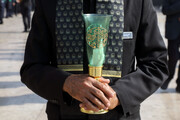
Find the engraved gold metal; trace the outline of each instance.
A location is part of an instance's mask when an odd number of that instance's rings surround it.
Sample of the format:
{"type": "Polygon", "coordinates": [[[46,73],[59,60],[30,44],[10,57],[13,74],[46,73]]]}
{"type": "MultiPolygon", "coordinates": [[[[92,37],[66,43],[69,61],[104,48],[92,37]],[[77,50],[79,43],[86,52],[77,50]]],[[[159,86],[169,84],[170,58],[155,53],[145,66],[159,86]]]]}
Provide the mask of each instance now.
{"type": "Polygon", "coordinates": [[[98,67],[90,66],[89,64],[89,75],[95,78],[98,78],[102,76],[102,68],[103,66],[98,67]]]}

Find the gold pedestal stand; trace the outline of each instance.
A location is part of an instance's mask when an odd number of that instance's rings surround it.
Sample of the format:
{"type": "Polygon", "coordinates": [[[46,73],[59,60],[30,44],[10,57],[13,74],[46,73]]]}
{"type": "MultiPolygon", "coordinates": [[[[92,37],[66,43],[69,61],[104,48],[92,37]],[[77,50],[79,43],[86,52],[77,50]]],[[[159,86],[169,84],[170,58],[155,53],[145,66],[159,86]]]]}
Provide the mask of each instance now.
{"type": "MultiPolygon", "coordinates": [[[[93,77],[100,82],[101,82],[100,79],[102,75],[102,68],[103,66],[98,67],[90,66],[89,64],[89,75],[93,77]]],[[[106,110],[102,109],[97,112],[95,112],[91,110],[86,110],[83,108],[79,109],[81,110],[81,112],[88,114],[104,114],[108,112],[108,110],[106,110]]]]}
{"type": "Polygon", "coordinates": [[[97,112],[95,112],[91,110],[86,110],[83,108],[79,109],[81,110],[81,112],[88,114],[98,114],[96,115],[100,114],[104,114],[108,112],[108,110],[106,110],[102,109],[97,112]]]}

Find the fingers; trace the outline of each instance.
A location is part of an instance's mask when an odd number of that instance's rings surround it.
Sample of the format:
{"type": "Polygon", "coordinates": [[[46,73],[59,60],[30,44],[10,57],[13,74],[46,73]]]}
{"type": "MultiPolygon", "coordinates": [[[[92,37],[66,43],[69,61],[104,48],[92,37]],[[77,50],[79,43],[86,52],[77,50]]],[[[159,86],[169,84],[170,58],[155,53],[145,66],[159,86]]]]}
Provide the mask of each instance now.
{"type": "Polygon", "coordinates": [[[110,106],[110,102],[109,98],[113,96],[114,92],[114,91],[110,89],[108,83],[111,81],[108,79],[101,78],[102,83],[91,77],[87,75],[70,75],[66,80],[62,89],[74,98],[79,101],[83,103],[87,108],[87,109],[95,111],[101,109],[106,109],[110,106]]]}
{"type": "Polygon", "coordinates": [[[109,87],[110,86],[105,83],[106,84],[104,84],[98,81],[95,81],[94,80],[93,85],[99,89],[109,98],[113,97],[115,95],[115,91],[109,87]]]}
{"type": "MultiPolygon", "coordinates": [[[[97,98],[93,95],[91,94],[89,94],[87,98],[89,100],[100,109],[108,109],[108,107],[107,107],[97,98]]],[[[108,100],[107,102],[109,102],[108,100]]]]}
{"type": "MultiPolygon", "coordinates": [[[[101,101],[102,101],[103,104],[107,107],[111,106],[110,105],[110,103],[108,99],[103,92],[95,87],[94,86],[92,90],[91,88],[91,93],[95,96],[101,101]]],[[[102,105],[96,104],[97,106],[101,106],[102,105]]],[[[103,107],[103,109],[104,109],[104,108],[103,107]]]]}
{"type": "Polygon", "coordinates": [[[98,82],[105,83],[109,84],[110,82],[110,80],[108,79],[106,79],[102,77],[98,80],[100,81],[98,82]]]}
{"type": "Polygon", "coordinates": [[[88,99],[84,98],[82,104],[81,102],[80,107],[85,109],[86,110],[91,110],[97,112],[99,111],[99,108],[92,104],[88,99]]]}

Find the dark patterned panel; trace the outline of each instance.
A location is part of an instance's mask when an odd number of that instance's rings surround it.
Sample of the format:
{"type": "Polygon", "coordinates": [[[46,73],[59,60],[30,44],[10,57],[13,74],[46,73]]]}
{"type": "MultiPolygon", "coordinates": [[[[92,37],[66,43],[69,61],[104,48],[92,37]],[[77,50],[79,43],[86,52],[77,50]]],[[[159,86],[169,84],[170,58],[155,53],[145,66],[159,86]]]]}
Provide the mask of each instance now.
{"type": "MultiPolygon", "coordinates": [[[[56,11],[57,9],[56,24],[57,48],[57,56],[58,66],[66,71],[83,71],[83,55],[84,47],[83,49],[84,39],[84,24],[82,16],[83,6],[83,0],[58,0],[57,6],[56,11]]],[[[124,1],[122,0],[97,0],[96,7],[97,14],[108,14],[113,15],[110,25],[109,35],[108,38],[108,43],[106,55],[106,59],[104,65],[103,76],[119,77],[121,76],[122,64],[123,43],[122,34],[123,36],[124,24],[124,1]]]]}
{"type": "Polygon", "coordinates": [[[58,0],[57,6],[56,10],[57,10],[56,24],[57,46],[57,54],[58,64],[61,65],[72,65],[83,64],[83,52],[84,30],[84,26],[82,16],[82,11],[83,7],[82,4],[82,0],[58,0]]]}
{"type": "Polygon", "coordinates": [[[123,39],[122,39],[124,27],[124,1],[122,0],[97,0],[97,4],[96,9],[98,14],[106,14],[113,15],[112,19],[110,23],[109,36],[108,41],[108,45],[106,53],[106,57],[103,70],[112,70],[121,71],[122,69],[122,62],[123,44],[123,39]]]}

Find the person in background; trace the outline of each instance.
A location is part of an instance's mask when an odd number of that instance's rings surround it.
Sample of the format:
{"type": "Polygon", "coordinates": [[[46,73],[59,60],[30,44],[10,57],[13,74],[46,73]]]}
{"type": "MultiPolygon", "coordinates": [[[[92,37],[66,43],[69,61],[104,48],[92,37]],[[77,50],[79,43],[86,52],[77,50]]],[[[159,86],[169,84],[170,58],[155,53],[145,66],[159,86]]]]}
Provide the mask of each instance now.
{"type": "Polygon", "coordinates": [[[16,17],[17,15],[17,1],[15,0],[13,0],[13,13],[16,17]]]}
{"type": "Polygon", "coordinates": [[[11,16],[13,16],[15,13],[14,8],[15,10],[16,0],[11,0],[12,4],[12,7],[10,11],[11,16]]]}
{"type": "Polygon", "coordinates": [[[6,6],[5,4],[6,10],[6,18],[12,17],[13,11],[13,1],[11,0],[6,0],[6,6]]]}
{"type": "Polygon", "coordinates": [[[154,7],[158,10],[161,10],[163,2],[163,0],[152,0],[153,2],[154,7]]]}
{"type": "Polygon", "coordinates": [[[23,20],[24,26],[24,32],[28,32],[30,28],[31,18],[31,11],[32,5],[31,0],[22,0],[18,1],[20,2],[20,7],[23,20]]]}
{"type": "MultiPolygon", "coordinates": [[[[179,60],[180,56],[179,48],[180,46],[180,0],[164,0],[162,11],[164,15],[166,15],[165,35],[165,36],[168,40],[168,54],[169,58],[168,62],[170,75],[169,76],[169,77],[164,83],[161,87],[163,89],[167,89],[169,82],[173,79],[176,67],[177,61],[179,60]]],[[[177,85],[176,90],[178,92],[180,92],[180,65],[178,64],[179,69],[178,72],[178,76],[176,81],[177,85]]]]}
{"type": "Polygon", "coordinates": [[[2,11],[3,7],[2,9],[2,0],[0,0],[0,24],[3,24],[3,20],[2,11]]]}
{"type": "Polygon", "coordinates": [[[36,10],[35,9],[35,0],[31,0],[32,2],[32,11],[36,10]]]}
{"type": "Polygon", "coordinates": [[[14,0],[14,14],[17,16],[18,13],[20,13],[20,0],[14,0]]]}
{"type": "Polygon", "coordinates": [[[5,8],[6,0],[1,0],[2,6],[2,12],[1,15],[2,13],[2,18],[4,18],[5,8]]]}
{"type": "Polygon", "coordinates": [[[16,16],[17,14],[21,13],[20,4],[20,0],[16,0],[16,2],[15,12],[16,16]]]}

